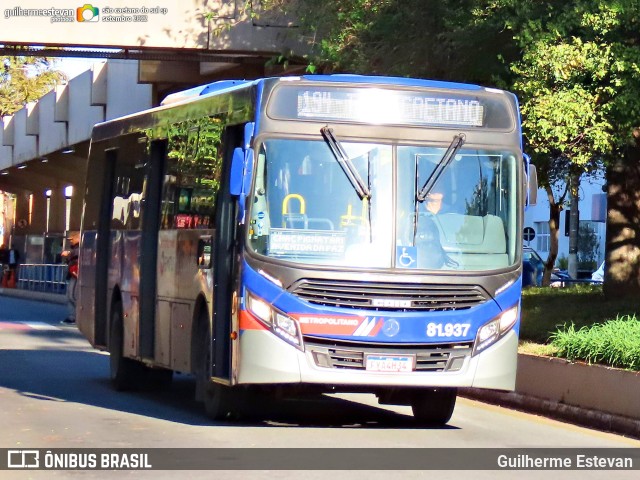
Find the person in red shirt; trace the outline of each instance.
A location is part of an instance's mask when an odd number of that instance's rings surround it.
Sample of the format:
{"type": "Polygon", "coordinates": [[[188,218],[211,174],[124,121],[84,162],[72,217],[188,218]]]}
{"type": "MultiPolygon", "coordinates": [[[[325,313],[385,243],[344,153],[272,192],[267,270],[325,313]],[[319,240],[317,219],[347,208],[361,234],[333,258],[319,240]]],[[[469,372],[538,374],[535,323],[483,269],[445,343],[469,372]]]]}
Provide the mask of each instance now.
{"type": "Polygon", "coordinates": [[[77,235],[69,236],[69,249],[62,252],[62,257],[64,262],[67,263],[68,267],[66,279],[67,285],[66,291],[68,315],[61,323],[72,325],[76,323],[76,287],[78,275],[78,265],[79,243],[79,239],[77,235]]]}

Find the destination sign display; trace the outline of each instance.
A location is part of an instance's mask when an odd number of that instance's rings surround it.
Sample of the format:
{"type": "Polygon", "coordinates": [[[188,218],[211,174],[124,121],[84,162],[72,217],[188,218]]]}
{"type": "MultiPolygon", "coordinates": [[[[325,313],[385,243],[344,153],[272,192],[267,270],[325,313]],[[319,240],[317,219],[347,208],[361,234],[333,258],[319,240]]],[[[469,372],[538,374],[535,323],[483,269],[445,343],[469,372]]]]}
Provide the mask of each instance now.
{"type": "Polygon", "coordinates": [[[293,255],[298,256],[321,257],[343,257],[346,246],[346,232],[338,231],[300,230],[288,229],[272,228],[270,232],[269,247],[269,255],[274,256],[289,256],[293,255]]]}
{"type": "Polygon", "coordinates": [[[271,118],[347,122],[398,125],[480,127],[506,129],[511,129],[513,125],[508,103],[501,93],[480,96],[473,92],[467,93],[441,90],[425,91],[394,90],[375,87],[298,86],[288,85],[278,88],[270,100],[267,112],[271,118]]]}

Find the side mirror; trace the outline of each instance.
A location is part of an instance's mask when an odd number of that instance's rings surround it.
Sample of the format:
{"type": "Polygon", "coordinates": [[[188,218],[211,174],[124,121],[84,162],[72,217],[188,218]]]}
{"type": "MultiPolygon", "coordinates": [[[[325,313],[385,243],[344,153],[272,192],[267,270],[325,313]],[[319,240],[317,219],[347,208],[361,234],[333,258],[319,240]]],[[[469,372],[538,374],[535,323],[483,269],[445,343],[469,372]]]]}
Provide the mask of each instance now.
{"type": "Polygon", "coordinates": [[[251,141],[253,136],[255,127],[255,123],[253,122],[249,122],[245,124],[244,131],[244,150],[248,149],[251,145],[251,141]]]}
{"type": "Polygon", "coordinates": [[[212,265],[213,240],[211,235],[201,236],[198,242],[197,255],[197,264],[199,269],[210,269],[212,265]]]}
{"type": "Polygon", "coordinates": [[[245,152],[245,161],[243,175],[243,181],[242,192],[245,196],[249,195],[251,189],[251,185],[253,169],[253,164],[254,152],[252,148],[247,148],[245,152]]]}
{"type": "Polygon", "coordinates": [[[238,196],[242,193],[243,187],[243,175],[245,154],[242,148],[238,147],[234,149],[231,166],[230,177],[230,194],[234,196],[238,196]]]}
{"type": "Polygon", "coordinates": [[[238,147],[234,149],[231,167],[230,178],[230,194],[234,196],[247,195],[250,189],[252,177],[253,161],[254,150],[249,147],[246,151],[238,147]]]}

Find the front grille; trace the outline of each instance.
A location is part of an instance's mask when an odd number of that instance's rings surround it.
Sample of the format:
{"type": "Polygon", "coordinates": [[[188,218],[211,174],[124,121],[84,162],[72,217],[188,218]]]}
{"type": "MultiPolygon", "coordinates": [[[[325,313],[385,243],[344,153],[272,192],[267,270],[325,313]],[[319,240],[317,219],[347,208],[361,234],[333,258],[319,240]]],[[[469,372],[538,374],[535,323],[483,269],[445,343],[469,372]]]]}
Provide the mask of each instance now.
{"type": "Polygon", "coordinates": [[[323,341],[314,338],[310,341],[309,337],[305,337],[305,349],[311,352],[317,366],[328,368],[359,370],[365,370],[365,365],[366,356],[370,354],[377,355],[416,355],[415,371],[426,372],[432,372],[455,371],[461,368],[465,359],[471,355],[473,342],[445,343],[426,346],[422,345],[416,345],[385,347],[363,347],[356,343],[327,341],[323,341]]]}
{"type": "Polygon", "coordinates": [[[478,285],[459,285],[404,283],[352,281],[314,279],[303,279],[293,285],[290,290],[293,294],[311,303],[325,306],[364,309],[379,311],[440,311],[469,309],[486,301],[491,297],[478,285]]]}

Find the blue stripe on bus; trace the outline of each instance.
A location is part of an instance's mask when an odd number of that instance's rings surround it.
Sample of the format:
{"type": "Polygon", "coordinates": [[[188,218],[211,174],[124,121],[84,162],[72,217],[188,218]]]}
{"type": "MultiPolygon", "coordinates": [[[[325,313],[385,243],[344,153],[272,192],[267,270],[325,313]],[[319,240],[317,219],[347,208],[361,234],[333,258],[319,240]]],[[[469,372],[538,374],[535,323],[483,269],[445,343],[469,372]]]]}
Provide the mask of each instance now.
{"type": "MultiPolygon", "coordinates": [[[[348,309],[311,304],[282,289],[263,276],[256,272],[245,261],[243,271],[243,285],[257,295],[280,310],[293,316],[310,315],[364,319],[362,323],[395,320],[399,323],[400,331],[392,338],[386,337],[383,331],[374,336],[362,337],[362,329],[353,328],[355,335],[315,335],[330,338],[357,341],[363,341],[366,337],[370,341],[393,343],[427,343],[469,341],[474,339],[479,328],[505,310],[519,304],[520,281],[515,282],[495,299],[466,310],[425,312],[395,312],[360,309],[348,309]],[[431,322],[438,324],[450,324],[471,325],[465,337],[439,337],[435,339],[426,337],[425,328],[431,322]]],[[[518,331],[520,325],[516,324],[513,330],[518,331]]]]}

